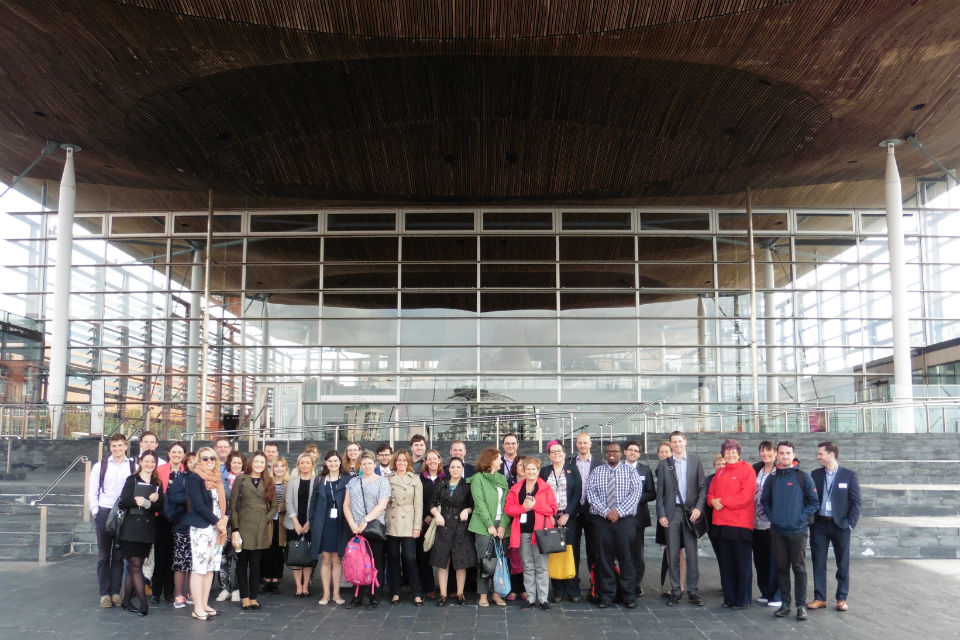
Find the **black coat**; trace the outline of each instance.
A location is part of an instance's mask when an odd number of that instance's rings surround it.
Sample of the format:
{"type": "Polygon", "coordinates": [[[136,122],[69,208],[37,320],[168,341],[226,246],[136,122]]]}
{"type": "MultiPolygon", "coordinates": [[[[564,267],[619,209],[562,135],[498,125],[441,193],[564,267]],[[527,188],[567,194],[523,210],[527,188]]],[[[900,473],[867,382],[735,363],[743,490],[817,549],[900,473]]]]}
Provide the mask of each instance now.
{"type": "Polygon", "coordinates": [[[156,540],[156,523],[157,513],[163,509],[163,489],[161,484],[154,485],[161,498],[148,509],[144,509],[138,506],[135,500],[135,484],[147,485],[138,475],[131,475],[126,480],[120,495],[120,506],[127,510],[118,538],[124,541],[150,544],[156,540]]]}
{"type": "Polygon", "coordinates": [[[643,481],[643,489],[637,509],[637,527],[641,529],[651,525],[651,521],[649,503],[655,501],[657,496],[654,475],[650,467],[643,463],[638,461],[635,467],[636,471],[641,477],[643,481]]]}
{"type": "Polygon", "coordinates": [[[459,513],[464,509],[473,507],[472,493],[465,479],[461,479],[451,496],[449,489],[449,479],[443,479],[435,488],[431,509],[437,506],[445,521],[444,527],[437,527],[435,541],[430,553],[430,566],[441,568],[446,567],[449,558],[453,569],[463,569],[476,566],[476,553],[472,533],[468,531],[469,518],[466,522],[459,520],[459,513]]]}
{"type": "Polygon", "coordinates": [[[432,517],[430,510],[434,504],[435,490],[447,478],[446,474],[439,476],[435,481],[431,481],[427,476],[419,475],[422,486],[422,500],[424,521],[420,531],[425,532],[429,523],[425,520],[429,517],[432,517]]]}

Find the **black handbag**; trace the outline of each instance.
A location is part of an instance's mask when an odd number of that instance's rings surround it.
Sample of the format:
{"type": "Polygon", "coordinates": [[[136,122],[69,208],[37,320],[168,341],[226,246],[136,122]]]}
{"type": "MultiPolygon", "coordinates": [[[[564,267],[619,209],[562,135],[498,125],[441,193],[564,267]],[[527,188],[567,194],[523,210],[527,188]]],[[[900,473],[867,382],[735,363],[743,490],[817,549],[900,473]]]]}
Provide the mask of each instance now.
{"type": "Polygon", "coordinates": [[[304,534],[295,539],[287,542],[285,551],[286,557],[285,561],[287,566],[292,567],[305,567],[312,566],[313,560],[311,549],[311,541],[304,534]]]}
{"type": "Polygon", "coordinates": [[[118,497],[110,511],[105,522],[105,532],[109,535],[118,537],[124,521],[127,510],[120,506],[120,498],[118,497]]]}
{"type": "Polygon", "coordinates": [[[534,531],[537,542],[538,549],[541,554],[548,554],[565,552],[566,548],[566,527],[553,527],[551,528],[538,529],[534,531]]]}
{"type": "MultiPolygon", "coordinates": [[[[385,541],[386,537],[384,526],[379,517],[371,521],[367,522],[361,534],[369,540],[385,541]]],[[[366,513],[370,513],[366,502],[366,498],[362,478],[360,480],[361,491],[364,503],[364,509],[366,513]]]]}
{"type": "Polygon", "coordinates": [[[491,579],[495,574],[498,559],[495,542],[497,538],[491,536],[486,550],[480,560],[480,566],[478,570],[479,577],[483,579],[491,579]]]}

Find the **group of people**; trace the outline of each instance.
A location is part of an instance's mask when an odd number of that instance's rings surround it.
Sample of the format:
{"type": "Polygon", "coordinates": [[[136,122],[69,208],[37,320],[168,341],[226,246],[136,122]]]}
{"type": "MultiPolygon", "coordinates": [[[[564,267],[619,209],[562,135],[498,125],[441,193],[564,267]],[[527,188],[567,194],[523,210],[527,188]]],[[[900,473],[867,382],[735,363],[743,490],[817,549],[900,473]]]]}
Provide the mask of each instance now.
{"type": "Polygon", "coordinates": [[[836,609],[847,611],[850,531],[859,518],[860,498],[856,474],[837,465],[838,447],[832,442],[819,443],[820,468],[809,475],[795,467],[792,443],[760,443],[760,461],[753,466],[742,460],[740,443],[726,439],[714,461],[716,473],[706,478],[700,459],[686,452],[686,435],[677,431],[658,447],[659,466],[654,470],[641,461],[641,442],[604,443],[602,460],[593,458],[590,434],[582,433],[576,439],[577,454],[567,458],[563,444],[555,439],[547,445],[548,461],[518,455],[518,436],[507,433],[499,448],[485,448],[470,465],[464,441],[452,442],[447,460],[420,435],[411,437],[408,448],[395,451],[387,442],[368,452],[356,441],[320,456],[316,445],[308,445],[291,467],[273,442],[246,457],[225,437],[192,453],[180,442],[170,444],[165,461],[157,453],[157,436],[148,432],[141,435],[139,459],[127,458],[127,440],[119,433],[109,438],[110,455],[92,468],[88,496],[99,542],[98,575],[101,607],[120,606],[139,615],[148,615],[148,595],[158,604],[163,597],[202,622],[220,613],[208,603],[215,577],[223,587],[216,601],[233,600],[246,610],[260,608],[259,593],[278,592],[285,565],[291,568],[296,597],[309,597],[314,569],[320,565],[321,605],[377,608],[386,585],[393,605],[400,602],[402,587],[408,584],[415,607],[432,598],[438,606],[464,604],[468,573],[475,574],[478,606],[503,606],[519,597],[523,608],[549,611],[552,602],[581,600],[581,540],[585,543],[591,600],[604,609],[618,600],[631,609],[643,594],[645,529],[651,525],[649,502],[655,502],[657,541],[664,545],[664,574],[669,574],[668,605],[676,605],[684,596],[699,606],[697,544],[707,528],[719,563],[724,607],[740,609],[752,603],[752,570],[755,565],[761,602],[778,606],[777,617],[791,614],[790,574],[793,570],[798,619],[806,619],[806,608],[825,608],[827,546],[833,543],[837,564],[836,609]],[[342,563],[349,543],[364,539],[379,577],[348,601],[341,597],[342,563]],[[574,577],[550,578],[548,553],[541,553],[536,533],[556,527],[572,549],[574,577]],[[485,561],[503,547],[510,561],[510,583],[494,585],[485,561]],[[806,602],[805,552],[809,531],[814,567],[814,600],[806,602]],[[113,535],[107,532],[107,518],[115,505],[125,514],[113,535]],[[149,581],[144,567],[153,562],[149,581]]]}

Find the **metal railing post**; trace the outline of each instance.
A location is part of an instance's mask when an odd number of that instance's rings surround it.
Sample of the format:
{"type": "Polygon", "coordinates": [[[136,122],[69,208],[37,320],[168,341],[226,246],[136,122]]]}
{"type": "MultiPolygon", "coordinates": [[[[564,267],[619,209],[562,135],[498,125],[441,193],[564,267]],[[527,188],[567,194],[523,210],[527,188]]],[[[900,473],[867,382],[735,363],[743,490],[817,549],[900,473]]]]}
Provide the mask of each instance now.
{"type": "Polygon", "coordinates": [[[45,504],[40,507],[40,520],[39,543],[39,563],[41,566],[46,564],[47,556],[47,524],[48,508],[45,504]]]}
{"type": "Polygon", "coordinates": [[[92,464],[88,459],[84,466],[83,510],[83,515],[82,522],[89,522],[90,518],[90,505],[88,501],[88,494],[89,482],[92,464]]]}
{"type": "Polygon", "coordinates": [[[500,438],[500,417],[498,414],[495,419],[495,446],[499,446],[500,438]]]}
{"type": "Polygon", "coordinates": [[[427,421],[423,421],[422,424],[424,432],[428,439],[429,443],[429,448],[433,450],[433,435],[432,430],[428,430],[427,421]]]}
{"type": "Polygon", "coordinates": [[[12,456],[12,446],[13,438],[11,437],[7,439],[8,444],[7,448],[7,452],[5,470],[7,474],[11,474],[12,456]]]}

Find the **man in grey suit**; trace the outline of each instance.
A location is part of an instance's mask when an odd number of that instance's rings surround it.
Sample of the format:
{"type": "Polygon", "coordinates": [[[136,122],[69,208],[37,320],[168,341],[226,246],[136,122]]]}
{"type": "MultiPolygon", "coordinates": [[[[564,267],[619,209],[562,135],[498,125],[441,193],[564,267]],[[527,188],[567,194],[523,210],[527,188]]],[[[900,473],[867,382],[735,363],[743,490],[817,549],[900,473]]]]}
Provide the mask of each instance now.
{"type": "Polygon", "coordinates": [[[660,462],[657,471],[657,491],[656,506],[658,521],[666,530],[670,577],[672,590],[668,605],[677,605],[681,597],[681,586],[679,564],[681,548],[685,550],[687,568],[686,583],[690,604],[703,606],[698,590],[697,537],[691,524],[701,518],[706,499],[705,476],[699,457],[686,453],[686,437],[681,431],[673,431],[670,436],[670,445],[674,455],[660,462]],[[685,511],[689,513],[690,522],[686,522],[685,511]]]}

